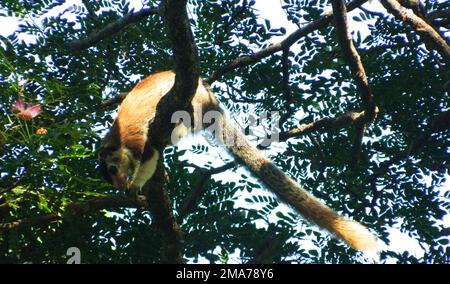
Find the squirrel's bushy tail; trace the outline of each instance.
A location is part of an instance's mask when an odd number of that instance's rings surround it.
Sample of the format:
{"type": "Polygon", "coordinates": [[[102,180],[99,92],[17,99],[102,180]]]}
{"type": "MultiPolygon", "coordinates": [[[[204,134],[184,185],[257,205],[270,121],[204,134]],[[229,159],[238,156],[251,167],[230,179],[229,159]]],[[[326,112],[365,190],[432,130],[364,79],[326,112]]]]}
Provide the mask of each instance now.
{"type": "Polygon", "coordinates": [[[320,227],[327,230],[354,248],[363,251],[377,248],[377,238],[365,227],[359,223],[354,221],[348,220],[338,215],[331,209],[321,202],[292,179],[286,175],[278,168],[261,152],[251,145],[243,133],[229,120],[223,115],[218,140],[227,147],[235,157],[243,162],[249,169],[267,188],[273,192],[283,201],[294,208],[303,216],[320,227]]]}

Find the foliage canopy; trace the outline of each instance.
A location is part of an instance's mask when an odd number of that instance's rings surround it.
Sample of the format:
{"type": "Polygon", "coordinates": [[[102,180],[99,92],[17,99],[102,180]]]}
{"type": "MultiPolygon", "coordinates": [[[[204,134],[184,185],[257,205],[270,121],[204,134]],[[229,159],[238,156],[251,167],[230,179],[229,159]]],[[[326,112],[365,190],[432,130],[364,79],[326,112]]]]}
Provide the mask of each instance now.
{"type": "MultiPolygon", "coordinates": [[[[154,12],[130,19],[128,24],[120,27],[126,17],[158,5],[157,1],[143,1],[144,9],[133,11],[126,0],[77,1],[68,6],[63,0],[43,0],[37,1],[5,0],[0,3],[0,14],[20,21],[17,31],[0,39],[0,263],[66,263],[68,247],[77,247],[82,251],[82,263],[160,263],[164,237],[148,212],[120,206],[98,206],[92,202],[124,194],[101,179],[97,170],[96,151],[105,129],[109,127],[117,104],[104,103],[131,89],[138,80],[151,73],[173,68],[172,53],[161,16],[154,12]],[[18,99],[42,106],[43,112],[31,120],[20,118],[10,110],[18,99]],[[96,36],[113,22],[120,26],[86,47],[80,47],[76,41],[96,36]]],[[[419,242],[425,252],[423,257],[406,252],[382,251],[380,261],[389,259],[404,263],[425,262],[448,263],[450,254],[448,245],[450,230],[441,221],[450,208],[448,188],[442,188],[450,168],[449,108],[450,70],[439,53],[429,47],[411,27],[387,13],[375,13],[357,8],[351,15],[359,27],[351,27],[354,42],[361,56],[379,113],[364,133],[359,165],[349,167],[357,127],[352,124],[324,126],[271,145],[266,151],[278,166],[333,209],[367,225],[385,242],[389,244],[388,229],[394,226],[419,242]]],[[[295,213],[282,208],[275,198],[259,189],[259,184],[240,168],[227,167],[226,178],[215,178],[207,171],[222,163],[193,165],[197,157],[213,156],[215,145],[193,144],[190,150],[165,149],[165,167],[168,175],[167,188],[177,217],[193,189],[202,188],[194,206],[178,220],[184,235],[183,256],[190,261],[205,259],[215,263],[247,261],[309,263],[352,263],[362,261],[360,254],[312,226],[295,213]],[[245,203],[237,202],[239,196],[245,197],[245,203]]],[[[286,49],[233,69],[223,75],[212,85],[223,105],[242,123],[244,115],[280,110],[282,133],[325,118],[332,121],[351,111],[358,112],[364,110],[361,98],[338,42],[335,29],[332,22],[308,32],[286,49]]],[[[273,27],[258,14],[253,0],[191,0],[188,7],[195,39],[199,52],[202,76],[206,78],[237,58],[255,53],[286,35],[286,29],[273,27]]],[[[330,9],[330,2],[322,0],[284,0],[271,3],[282,6],[287,20],[303,29],[330,9]]],[[[450,9],[448,2],[430,0],[424,5],[425,17],[450,9]]],[[[446,16],[433,23],[448,44],[449,27],[446,16]]]]}

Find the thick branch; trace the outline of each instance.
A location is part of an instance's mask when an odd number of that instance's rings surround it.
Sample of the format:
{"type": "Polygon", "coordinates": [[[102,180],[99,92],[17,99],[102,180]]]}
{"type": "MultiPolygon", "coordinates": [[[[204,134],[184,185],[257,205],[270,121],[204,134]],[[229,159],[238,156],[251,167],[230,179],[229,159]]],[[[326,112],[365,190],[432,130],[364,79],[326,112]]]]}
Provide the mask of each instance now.
{"type": "Polygon", "coordinates": [[[443,58],[447,65],[450,65],[450,47],[445,40],[441,37],[439,33],[424,20],[418,16],[414,14],[414,12],[401,6],[397,1],[393,0],[380,0],[384,7],[398,19],[407,23],[418,33],[428,47],[437,51],[443,58]]]}
{"type": "MultiPolygon", "coordinates": [[[[243,56],[235,59],[223,67],[217,70],[209,77],[204,81],[211,84],[217,80],[225,74],[238,68],[252,64],[257,62],[264,58],[269,56],[275,53],[283,50],[288,48],[295,43],[301,38],[317,30],[325,27],[332,21],[333,17],[333,12],[326,12],[321,18],[308,24],[291,34],[285,39],[279,43],[271,45],[251,55],[243,56]]],[[[347,5],[349,11],[359,7],[368,0],[353,0],[347,5]]]]}
{"type": "MultiPolygon", "coordinates": [[[[189,110],[189,106],[194,95],[197,89],[200,70],[199,69],[198,54],[191,29],[186,9],[186,0],[166,0],[161,2],[160,9],[160,13],[164,20],[175,57],[175,83],[171,90],[158,102],[155,119],[149,123],[148,140],[151,143],[146,143],[143,155],[149,157],[153,151],[152,146],[160,151],[168,144],[174,126],[171,122],[171,117],[174,111],[181,110],[189,110]]],[[[164,238],[165,246],[162,252],[161,261],[167,263],[183,263],[182,250],[182,233],[173,215],[171,202],[165,190],[165,182],[162,159],[159,159],[159,163],[156,171],[151,180],[145,185],[143,189],[149,203],[149,209],[154,217],[155,221],[164,233],[164,238]]]]}
{"type": "Polygon", "coordinates": [[[148,16],[158,14],[158,8],[147,8],[135,13],[131,12],[127,14],[123,17],[114,22],[110,23],[103,28],[95,31],[90,34],[84,39],[76,40],[67,43],[68,48],[73,51],[77,51],[88,48],[94,45],[104,39],[112,36],[116,34],[131,24],[140,21],[148,16]]]}
{"type": "Polygon", "coordinates": [[[364,108],[367,114],[368,121],[372,120],[375,116],[375,108],[376,108],[372,92],[368,84],[368,81],[365,70],[360,57],[354,45],[350,34],[348,31],[348,27],[346,15],[346,8],[342,0],[334,0],[332,1],[336,30],[337,34],[344,58],[347,62],[349,66],[360,94],[363,101],[364,108]]]}
{"type": "Polygon", "coordinates": [[[343,55],[349,66],[357,87],[361,96],[366,114],[366,121],[364,121],[355,128],[356,132],[353,143],[352,153],[350,159],[350,167],[355,168],[359,164],[360,158],[362,139],[364,135],[364,132],[367,127],[367,123],[373,120],[376,114],[376,107],[373,94],[368,84],[368,80],[366,75],[365,70],[358,52],[355,47],[351,36],[348,30],[347,16],[346,15],[347,11],[343,0],[333,0],[332,3],[335,23],[338,40],[342,50],[343,55]]]}
{"type": "Polygon", "coordinates": [[[22,219],[7,223],[0,223],[0,232],[4,231],[8,231],[13,229],[17,229],[23,227],[39,226],[46,225],[51,222],[61,219],[61,217],[55,214],[48,214],[46,215],[38,216],[22,219]]]}
{"type": "MultiPolygon", "coordinates": [[[[196,91],[200,72],[197,47],[194,42],[193,34],[191,30],[188,16],[186,10],[186,0],[181,1],[173,0],[161,1],[160,12],[166,25],[169,37],[175,57],[175,81],[174,85],[167,95],[164,96],[158,104],[157,111],[154,121],[150,123],[148,135],[152,145],[148,145],[156,148],[161,149],[169,142],[170,135],[174,127],[171,121],[171,117],[174,111],[179,110],[188,110],[191,101],[196,91]]],[[[150,149],[147,146],[144,152],[144,156],[149,153],[150,149]]]]}
{"type": "Polygon", "coordinates": [[[143,191],[148,201],[148,208],[154,219],[155,224],[157,225],[163,234],[163,246],[161,250],[161,263],[184,263],[182,248],[183,234],[174,216],[172,204],[166,188],[166,180],[162,158],[158,162],[158,166],[155,173],[149,182],[144,186],[143,191]]]}
{"type": "Polygon", "coordinates": [[[46,225],[51,222],[63,219],[66,214],[79,215],[103,209],[108,209],[121,207],[132,208],[138,208],[147,206],[145,202],[139,202],[127,197],[115,196],[111,196],[96,198],[83,202],[75,202],[68,205],[64,210],[63,214],[58,214],[54,213],[22,219],[6,223],[0,223],[0,231],[6,231],[25,227],[46,225]]]}

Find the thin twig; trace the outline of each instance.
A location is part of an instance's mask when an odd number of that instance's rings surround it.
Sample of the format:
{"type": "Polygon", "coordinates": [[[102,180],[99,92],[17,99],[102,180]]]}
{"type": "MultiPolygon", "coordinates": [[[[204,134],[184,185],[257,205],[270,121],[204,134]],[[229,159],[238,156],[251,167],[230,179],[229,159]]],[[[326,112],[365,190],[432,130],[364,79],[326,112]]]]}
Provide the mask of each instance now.
{"type": "Polygon", "coordinates": [[[326,117],[310,123],[306,123],[302,124],[297,127],[284,132],[279,132],[279,141],[285,141],[294,137],[298,137],[314,132],[325,133],[334,130],[343,128],[352,125],[358,124],[367,119],[366,117],[365,111],[360,112],[348,112],[340,116],[333,118],[326,117]]]}
{"type": "Polygon", "coordinates": [[[95,31],[91,33],[85,38],[71,41],[72,42],[67,43],[67,46],[71,51],[76,52],[93,46],[99,42],[114,35],[118,33],[129,25],[133,23],[138,22],[145,18],[149,16],[158,14],[158,8],[146,8],[134,13],[133,11],[127,14],[121,18],[114,22],[110,23],[103,28],[95,31]]]}

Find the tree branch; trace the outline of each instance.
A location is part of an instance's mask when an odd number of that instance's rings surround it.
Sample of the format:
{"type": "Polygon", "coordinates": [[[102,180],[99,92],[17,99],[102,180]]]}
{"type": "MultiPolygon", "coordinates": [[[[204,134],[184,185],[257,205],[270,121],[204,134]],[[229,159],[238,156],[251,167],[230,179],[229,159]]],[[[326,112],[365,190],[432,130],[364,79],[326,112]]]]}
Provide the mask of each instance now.
{"type": "Polygon", "coordinates": [[[353,137],[353,140],[351,153],[349,159],[349,167],[352,169],[357,169],[359,165],[361,160],[362,144],[364,134],[367,128],[367,124],[359,124],[355,126],[355,133],[353,137]]]}
{"type": "Polygon", "coordinates": [[[346,8],[342,0],[332,0],[336,30],[337,34],[344,58],[347,62],[349,66],[357,87],[360,93],[367,116],[366,117],[369,122],[375,118],[375,111],[376,107],[374,102],[374,98],[371,90],[368,84],[368,81],[365,70],[358,52],[355,47],[348,29],[346,14],[347,13],[346,8]]]}
{"type": "Polygon", "coordinates": [[[70,204],[64,209],[63,214],[58,214],[54,213],[26,218],[6,223],[0,223],[0,231],[7,231],[24,227],[37,226],[42,226],[54,221],[62,220],[66,214],[76,215],[80,215],[103,209],[108,209],[121,207],[132,208],[139,208],[147,206],[145,202],[139,202],[127,197],[117,196],[109,196],[107,197],[102,197],[96,198],[83,202],[75,202],[70,204]]]}
{"type": "MultiPolygon", "coordinates": [[[[159,152],[162,157],[162,150],[168,143],[174,126],[171,122],[171,117],[174,111],[179,110],[188,110],[192,99],[197,89],[200,71],[197,48],[195,44],[186,9],[187,0],[166,0],[161,2],[159,9],[161,15],[165,23],[174,54],[175,62],[175,83],[171,90],[160,101],[157,106],[154,120],[149,122],[148,141],[145,146],[143,156],[149,157],[155,147],[159,152]]],[[[171,202],[165,189],[164,167],[162,159],[159,159],[156,171],[152,178],[146,184],[143,189],[144,193],[149,201],[149,209],[165,236],[164,240],[165,244],[162,252],[161,261],[165,263],[183,263],[182,246],[183,235],[173,215],[171,202]]]]}
{"type": "MultiPolygon", "coordinates": [[[[333,19],[333,12],[326,12],[319,19],[308,24],[289,35],[288,37],[279,43],[271,45],[253,54],[239,57],[214,72],[205,80],[206,83],[211,84],[227,73],[241,67],[249,65],[257,62],[264,58],[289,47],[295,43],[301,38],[319,29],[326,27],[333,19]]],[[[348,3],[348,10],[350,11],[364,4],[368,0],[354,0],[348,3]]]]}
{"type": "Polygon", "coordinates": [[[73,52],[88,48],[96,44],[102,40],[106,38],[111,37],[118,33],[129,25],[133,23],[138,22],[147,17],[151,15],[158,14],[158,8],[146,8],[134,13],[133,11],[127,14],[121,18],[114,22],[110,23],[103,28],[95,31],[91,33],[85,38],[71,41],[72,42],[67,43],[67,47],[73,52]]]}
{"type": "Polygon", "coordinates": [[[4,231],[8,231],[14,229],[23,228],[21,227],[41,226],[46,225],[51,222],[56,221],[61,219],[61,217],[56,214],[48,214],[46,215],[38,216],[27,218],[22,219],[7,223],[0,223],[0,232],[4,231]]]}
{"type": "Polygon", "coordinates": [[[420,17],[416,15],[413,11],[405,8],[400,5],[397,1],[393,0],[381,0],[382,5],[391,13],[398,19],[408,24],[418,33],[425,43],[429,49],[433,49],[437,51],[443,58],[447,65],[450,65],[450,47],[437,31],[424,20],[420,17]]]}
{"type": "Polygon", "coordinates": [[[200,72],[198,53],[190,26],[189,19],[186,10],[186,0],[166,0],[161,2],[160,11],[166,25],[169,37],[175,57],[175,81],[174,85],[167,95],[163,96],[157,106],[157,111],[154,121],[149,124],[148,138],[152,145],[146,145],[146,149],[144,149],[144,156],[149,153],[151,146],[161,149],[168,144],[174,126],[171,122],[171,117],[174,111],[179,110],[188,110],[192,99],[197,89],[200,72]]]}
{"type": "Polygon", "coordinates": [[[356,131],[354,138],[352,152],[350,159],[350,167],[354,169],[359,165],[362,141],[362,139],[368,123],[374,120],[377,112],[377,108],[374,101],[374,97],[368,83],[368,81],[365,70],[358,52],[355,47],[351,36],[348,30],[348,26],[346,13],[347,13],[343,0],[332,0],[334,18],[338,40],[342,50],[343,55],[349,66],[362,100],[366,115],[365,116],[366,121],[363,121],[355,127],[356,131]]]}
{"type": "Polygon", "coordinates": [[[360,112],[348,112],[338,117],[332,118],[323,118],[313,122],[299,125],[299,127],[288,130],[290,131],[280,132],[279,135],[279,141],[285,141],[294,137],[298,137],[309,134],[315,131],[322,133],[328,132],[332,130],[343,128],[350,125],[355,125],[359,124],[367,119],[366,117],[365,111],[360,112]]]}
{"type": "Polygon", "coordinates": [[[184,263],[182,250],[183,234],[174,216],[172,204],[167,192],[166,183],[166,178],[162,159],[159,159],[156,171],[150,181],[144,186],[143,191],[148,201],[148,209],[154,219],[155,224],[157,225],[163,234],[163,246],[161,249],[161,263],[175,263],[179,264],[184,263]]]}

